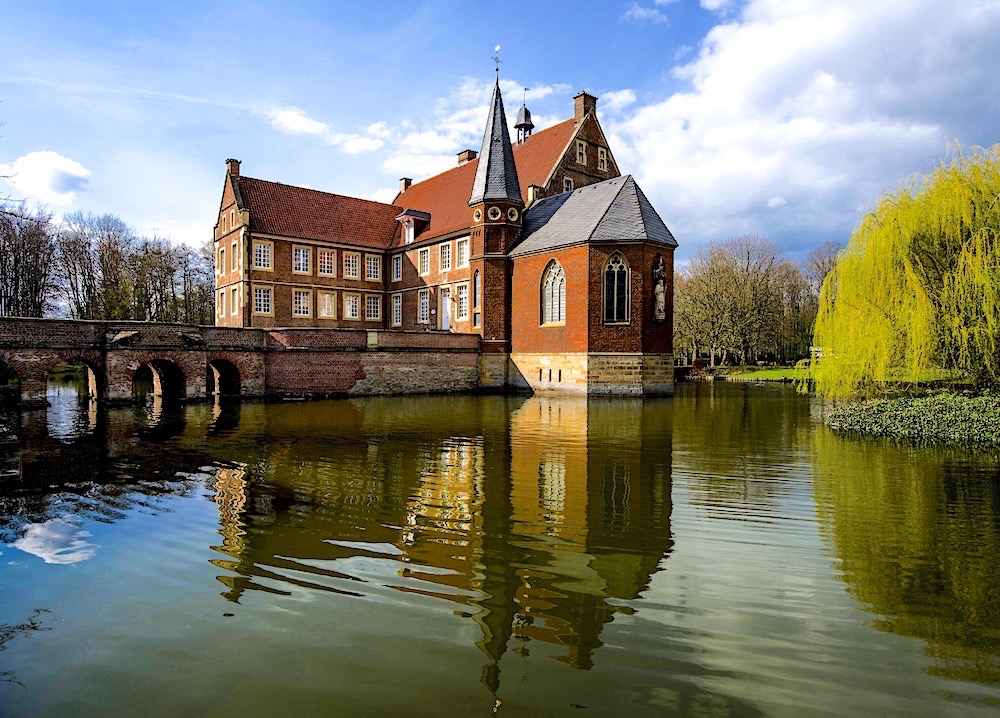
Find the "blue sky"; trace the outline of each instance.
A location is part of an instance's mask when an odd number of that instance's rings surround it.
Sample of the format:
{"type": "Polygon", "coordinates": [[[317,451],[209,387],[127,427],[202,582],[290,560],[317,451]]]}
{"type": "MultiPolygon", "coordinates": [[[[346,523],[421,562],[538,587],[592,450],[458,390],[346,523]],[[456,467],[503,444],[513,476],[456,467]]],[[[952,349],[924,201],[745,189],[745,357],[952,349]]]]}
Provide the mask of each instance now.
{"type": "Polygon", "coordinates": [[[681,259],[707,243],[752,232],[775,240],[795,259],[825,240],[844,241],[873,197],[915,172],[925,172],[957,142],[964,147],[1000,143],[1000,2],[972,0],[841,0],[670,0],[476,3],[466,2],[178,2],[28,2],[7,9],[0,32],[0,176],[0,197],[27,198],[56,212],[113,212],[142,230],[196,244],[210,237],[228,156],[238,158],[250,176],[390,202],[403,175],[419,179],[451,167],[459,150],[479,147],[493,77],[492,48],[500,43],[502,86],[509,115],[514,115],[526,86],[528,103],[539,129],[572,115],[572,96],[583,89],[599,96],[598,112],[621,170],[634,175],[681,244],[681,259]]]}

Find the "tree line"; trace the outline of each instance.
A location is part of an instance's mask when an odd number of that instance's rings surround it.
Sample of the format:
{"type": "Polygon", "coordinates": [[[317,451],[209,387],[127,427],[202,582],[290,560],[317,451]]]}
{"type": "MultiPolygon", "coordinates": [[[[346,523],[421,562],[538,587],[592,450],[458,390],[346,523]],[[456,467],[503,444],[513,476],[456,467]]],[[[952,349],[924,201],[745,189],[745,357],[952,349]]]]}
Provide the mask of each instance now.
{"type": "Polygon", "coordinates": [[[210,242],[198,249],[160,237],[141,234],[115,215],[75,212],[58,221],[46,210],[27,210],[17,203],[7,202],[0,204],[0,316],[42,317],[61,316],[76,319],[134,320],[210,324],[214,322],[214,265],[210,242]]]}
{"type": "Polygon", "coordinates": [[[718,364],[750,364],[763,361],[786,363],[809,357],[814,324],[819,304],[819,290],[826,275],[834,265],[840,245],[829,242],[815,249],[802,266],[782,257],[780,247],[761,236],[747,235],[700,247],[686,267],[678,269],[675,278],[675,305],[674,340],[675,354],[689,362],[704,357],[712,367],[718,364]]]}

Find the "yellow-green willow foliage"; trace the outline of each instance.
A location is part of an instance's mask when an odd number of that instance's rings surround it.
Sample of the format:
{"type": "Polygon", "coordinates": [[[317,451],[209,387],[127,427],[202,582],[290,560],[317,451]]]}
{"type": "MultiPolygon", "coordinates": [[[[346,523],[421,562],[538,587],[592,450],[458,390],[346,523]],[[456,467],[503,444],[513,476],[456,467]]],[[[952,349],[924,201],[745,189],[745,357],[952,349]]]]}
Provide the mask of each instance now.
{"type": "Polygon", "coordinates": [[[914,177],[893,194],[880,197],[874,210],[863,219],[822,287],[814,338],[820,354],[812,373],[819,393],[831,398],[876,394],[889,388],[892,383],[924,381],[950,371],[982,384],[994,384],[1000,380],[1000,144],[989,150],[957,151],[954,158],[929,174],[914,177]]]}

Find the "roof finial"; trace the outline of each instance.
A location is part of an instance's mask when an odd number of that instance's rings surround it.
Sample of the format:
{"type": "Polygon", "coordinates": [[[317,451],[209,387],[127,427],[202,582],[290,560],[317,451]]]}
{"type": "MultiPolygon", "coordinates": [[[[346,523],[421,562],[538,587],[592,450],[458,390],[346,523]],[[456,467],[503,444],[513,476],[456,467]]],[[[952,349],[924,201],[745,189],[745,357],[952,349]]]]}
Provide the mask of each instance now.
{"type": "Polygon", "coordinates": [[[529,92],[531,88],[524,87],[523,90],[523,103],[522,101],[523,106],[526,106],[526,94],[528,90],[529,92]]]}
{"type": "Polygon", "coordinates": [[[496,65],[496,69],[497,81],[499,77],[499,66],[502,62],[499,56],[500,44],[497,44],[494,49],[496,54],[492,57],[496,65]]]}

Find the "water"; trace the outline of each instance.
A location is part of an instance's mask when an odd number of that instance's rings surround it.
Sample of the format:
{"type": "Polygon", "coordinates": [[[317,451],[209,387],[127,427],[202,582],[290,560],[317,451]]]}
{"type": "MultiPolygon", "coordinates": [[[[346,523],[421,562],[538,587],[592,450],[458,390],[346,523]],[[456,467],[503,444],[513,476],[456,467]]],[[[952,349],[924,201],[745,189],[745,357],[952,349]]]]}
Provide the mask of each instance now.
{"type": "Polygon", "coordinates": [[[65,386],[50,388],[51,410],[0,417],[0,715],[149,716],[446,716],[496,715],[695,716],[996,715],[1000,700],[1000,458],[836,436],[821,424],[822,406],[784,386],[681,385],[674,399],[636,400],[524,397],[433,397],[99,410],[65,386]]]}

